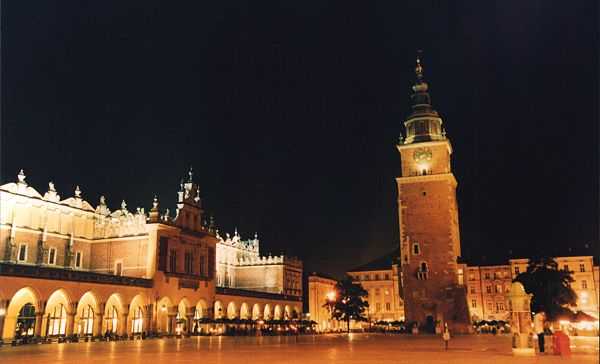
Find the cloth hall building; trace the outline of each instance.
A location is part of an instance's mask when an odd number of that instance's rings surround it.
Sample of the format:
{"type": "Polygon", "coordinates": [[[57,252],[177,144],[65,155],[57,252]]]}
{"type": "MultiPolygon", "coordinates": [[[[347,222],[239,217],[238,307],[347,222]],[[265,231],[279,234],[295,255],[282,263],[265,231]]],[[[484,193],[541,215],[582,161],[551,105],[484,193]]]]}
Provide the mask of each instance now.
{"type": "Polygon", "coordinates": [[[199,187],[193,180],[191,171],[179,188],[175,216],[160,211],[156,196],[148,213],[142,207],[130,212],[124,200],[118,209],[111,212],[103,196],[95,208],[85,200],[78,185],[73,196],[62,200],[53,183],[49,183],[47,192],[41,194],[27,183],[25,174],[21,171],[16,182],[0,185],[0,335],[5,342],[22,335],[41,337],[80,335],[99,336],[108,333],[121,336],[145,333],[154,333],[163,335],[197,333],[208,329],[205,323],[215,319],[284,320],[299,317],[302,311],[302,261],[284,256],[260,256],[258,237],[243,241],[238,233],[222,238],[213,226],[204,224],[199,187]]]}

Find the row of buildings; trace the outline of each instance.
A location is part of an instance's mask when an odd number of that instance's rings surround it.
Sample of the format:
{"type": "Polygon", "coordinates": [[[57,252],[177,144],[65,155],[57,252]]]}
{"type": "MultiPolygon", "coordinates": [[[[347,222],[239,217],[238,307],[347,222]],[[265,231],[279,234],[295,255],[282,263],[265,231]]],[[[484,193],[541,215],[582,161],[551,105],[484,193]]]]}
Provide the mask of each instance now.
{"type": "MultiPolygon", "coordinates": [[[[529,259],[510,259],[506,265],[477,266],[459,265],[459,284],[466,292],[469,316],[472,322],[499,320],[507,321],[510,319],[509,295],[511,284],[518,274],[526,271],[529,259]]],[[[384,321],[405,321],[404,301],[398,261],[399,257],[397,250],[347,272],[354,282],[361,284],[368,294],[369,307],[365,315],[371,322],[384,321]]],[[[593,256],[554,257],[560,269],[569,270],[574,280],[570,285],[578,296],[577,305],[572,309],[582,311],[593,317],[599,318],[600,286],[600,270],[598,265],[594,265],[593,256]]],[[[324,305],[335,288],[336,280],[321,274],[314,273],[309,276],[309,311],[312,319],[316,321],[320,330],[327,331],[338,327],[336,322],[331,321],[328,309],[324,305]]]]}
{"type": "Polygon", "coordinates": [[[0,333],[5,342],[22,335],[44,337],[53,336],[118,334],[127,335],[144,333],[171,334],[199,332],[207,327],[200,324],[210,319],[284,320],[301,317],[302,311],[302,262],[295,258],[283,256],[260,256],[258,236],[244,241],[237,232],[223,237],[211,226],[204,224],[199,187],[190,171],[178,188],[174,217],[167,210],[159,211],[159,201],[155,196],[148,212],[141,208],[131,212],[124,201],[113,212],[102,196],[95,208],[85,199],[78,185],[72,197],[62,199],[52,181],[43,195],[28,184],[23,170],[18,174],[17,181],[0,186],[0,333]]]}

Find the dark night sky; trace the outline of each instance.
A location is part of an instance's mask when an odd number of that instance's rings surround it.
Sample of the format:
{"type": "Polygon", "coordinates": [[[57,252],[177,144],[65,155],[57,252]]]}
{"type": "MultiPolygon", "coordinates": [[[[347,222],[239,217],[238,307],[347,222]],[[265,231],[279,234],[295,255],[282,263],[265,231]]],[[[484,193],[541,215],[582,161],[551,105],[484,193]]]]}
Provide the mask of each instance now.
{"type": "Polygon", "coordinates": [[[164,207],[174,207],[179,180],[193,164],[206,210],[213,212],[222,231],[237,227],[245,237],[259,231],[263,252],[285,252],[303,257],[306,271],[317,270],[337,274],[396,248],[398,236],[395,177],[400,173],[400,160],[395,144],[408,112],[416,49],[423,49],[425,71],[435,108],[441,113],[454,148],[453,165],[457,179],[463,256],[470,262],[497,263],[511,254],[526,257],[550,246],[559,255],[586,244],[599,251],[598,1],[557,2],[540,0],[489,2],[404,1],[386,2],[344,1],[250,1],[178,3],[148,0],[136,2],[75,1],[69,2],[4,1],[2,12],[2,110],[1,181],[14,181],[19,168],[25,169],[30,184],[44,193],[51,178],[64,198],[72,195],[75,184],[80,184],[86,198],[95,206],[103,193],[114,210],[125,197],[130,208],[149,207],[155,192],[164,207]]]}

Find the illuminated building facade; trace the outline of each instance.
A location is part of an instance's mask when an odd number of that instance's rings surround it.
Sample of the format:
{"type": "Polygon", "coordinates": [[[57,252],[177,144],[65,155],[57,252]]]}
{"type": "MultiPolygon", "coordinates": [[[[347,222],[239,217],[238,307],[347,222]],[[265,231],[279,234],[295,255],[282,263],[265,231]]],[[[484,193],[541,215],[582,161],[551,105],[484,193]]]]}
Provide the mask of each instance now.
{"type": "Polygon", "coordinates": [[[400,279],[398,259],[398,252],[397,250],[392,254],[386,255],[364,265],[354,268],[346,273],[352,278],[354,283],[359,283],[368,292],[368,296],[367,300],[369,304],[367,315],[369,321],[405,321],[404,303],[401,297],[400,290],[400,279]]]}
{"type": "Polygon", "coordinates": [[[309,319],[317,323],[317,330],[323,332],[341,329],[340,328],[341,326],[340,322],[331,318],[331,313],[330,308],[326,305],[328,301],[334,301],[335,299],[337,281],[334,279],[322,274],[312,273],[308,278],[308,297],[309,319]]]}
{"type": "MultiPolygon", "coordinates": [[[[287,291],[286,280],[278,280],[263,287],[273,287],[272,291],[220,287],[216,284],[217,256],[222,241],[212,227],[204,226],[199,187],[193,180],[191,170],[186,181],[180,184],[174,217],[167,210],[160,212],[156,196],[148,213],[140,208],[130,212],[124,200],[117,210],[111,212],[103,196],[95,208],[83,198],[83,193],[78,185],[73,196],[62,200],[51,181],[43,196],[27,184],[25,174],[21,170],[17,182],[0,185],[0,334],[5,342],[22,335],[45,337],[78,335],[99,336],[109,333],[122,336],[146,333],[169,334],[200,332],[202,319],[219,318],[283,319],[300,316],[302,308],[301,291],[287,291]]],[[[266,266],[285,263],[269,261],[267,257],[266,266]]],[[[301,263],[295,261],[294,270],[301,270],[301,263]]]]}
{"type": "Polygon", "coordinates": [[[452,146],[442,126],[442,119],[432,107],[427,84],[424,79],[422,66],[417,58],[416,73],[416,82],[412,89],[412,111],[404,123],[406,130],[406,138],[401,137],[397,147],[401,157],[401,177],[397,178],[402,283],[406,322],[416,322],[430,328],[447,323],[453,332],[466,332],[470,329],[466,293],[463,286],[459,284],[458,258],[461,254],[456,193],[457,182],[452,172],[451,165],[452,146]]]}

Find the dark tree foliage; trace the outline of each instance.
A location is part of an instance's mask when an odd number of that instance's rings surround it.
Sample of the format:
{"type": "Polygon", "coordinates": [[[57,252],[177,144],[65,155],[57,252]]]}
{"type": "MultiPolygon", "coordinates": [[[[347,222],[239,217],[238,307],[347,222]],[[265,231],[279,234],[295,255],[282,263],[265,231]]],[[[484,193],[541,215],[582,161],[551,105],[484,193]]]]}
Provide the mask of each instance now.
{"type": "Polygon", "coordinates": [[[557,268],[558,264],[553,258],[547,257],[540,257],[530,260],[527,271],[520,274],[513,280],[523,284],[526,292],[532,294],[531,307],[532,312],[545,312],[547,316],[551,321],[561,316],[571,316],[573,313],[569,306],[576,306],[577,296],[570,284],[575,281],[571,275],[572,271],[557,268]]]}
{"type": "Polygon", "coordinates": [[[366,321],[366,318],[363,314],[366,309],[369,305],[367,301],[362,299],[368,296],[368,292],[359,284],[354,284],[349,276],[336,284],[336,295],[333,301],[327,301],[324,306],[329,307],[331,311],[332,318],[341,321],[346,321],[347,325],[347,331],[350,332],[350,320],[362,321],[366,321]]]}

